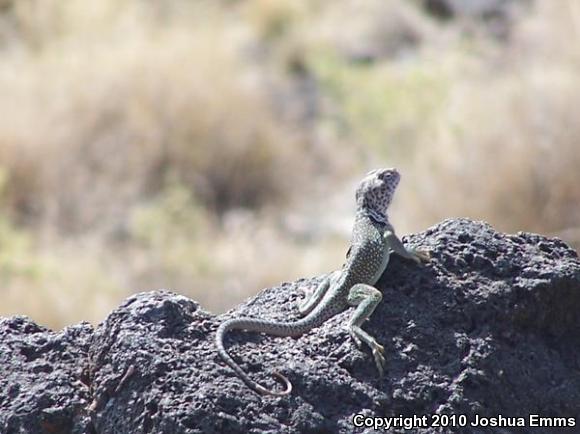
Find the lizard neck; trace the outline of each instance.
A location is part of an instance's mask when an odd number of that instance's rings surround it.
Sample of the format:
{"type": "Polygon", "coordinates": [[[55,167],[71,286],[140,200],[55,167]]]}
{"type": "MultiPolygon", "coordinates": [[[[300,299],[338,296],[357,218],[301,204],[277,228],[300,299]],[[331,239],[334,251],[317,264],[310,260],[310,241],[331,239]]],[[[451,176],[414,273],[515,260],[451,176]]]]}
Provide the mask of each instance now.
{"type": "Polygon", "coordinates": [[[388,219],[388,215],[385,213],[380,213],[370,208],[362,207],[357,210],[356,219],[357,221],[362,219],[367,220],[371,223],[379,225],[390,226],[388,219]]]}

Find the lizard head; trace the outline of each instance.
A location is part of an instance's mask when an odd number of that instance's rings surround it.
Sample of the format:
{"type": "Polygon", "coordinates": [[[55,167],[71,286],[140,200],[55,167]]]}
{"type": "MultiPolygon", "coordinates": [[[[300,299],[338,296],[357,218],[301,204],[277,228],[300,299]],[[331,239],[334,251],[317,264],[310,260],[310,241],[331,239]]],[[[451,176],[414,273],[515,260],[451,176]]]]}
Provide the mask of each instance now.
{"type": "Polygon", "coordinates": [[[358,186],[356,194],[357,209],[366,211],[374,221],[388,223],[387,210],[400,179],[400,175],[396,169],[392,168],[390,169],[377,169],[368,173],[358,186]]]}

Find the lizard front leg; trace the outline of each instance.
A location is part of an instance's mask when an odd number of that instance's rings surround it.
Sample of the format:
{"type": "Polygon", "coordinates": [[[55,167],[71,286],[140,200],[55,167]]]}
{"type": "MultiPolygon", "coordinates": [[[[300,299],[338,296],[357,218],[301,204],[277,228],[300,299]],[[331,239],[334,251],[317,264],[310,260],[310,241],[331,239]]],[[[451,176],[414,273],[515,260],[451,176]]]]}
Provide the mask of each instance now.
{"type": "Polygon", "coordinates": [[[394,232],[387,230],[384,234],[385,246],[393,252],[405,258],[413,260],[418,264],[429,261],[430,255],[428,251],[411,248],[410,249],[406,248],[394,232]]]}
{"type": "Polygon", "coordinates": [[[365,284],[356,284],[350,289],[347,300],[350,306],[357,306],[349,322],[349,333],[357,345],[360,346],[362,341],[371,349],[379,374],[382,378],[384,371],[384,367],[386,363],[384,356],[384,348],[370,335],[361,328],[361,325],[371,316],[375,309],[382,299],[382,293],[372,286],[365,284]]]}

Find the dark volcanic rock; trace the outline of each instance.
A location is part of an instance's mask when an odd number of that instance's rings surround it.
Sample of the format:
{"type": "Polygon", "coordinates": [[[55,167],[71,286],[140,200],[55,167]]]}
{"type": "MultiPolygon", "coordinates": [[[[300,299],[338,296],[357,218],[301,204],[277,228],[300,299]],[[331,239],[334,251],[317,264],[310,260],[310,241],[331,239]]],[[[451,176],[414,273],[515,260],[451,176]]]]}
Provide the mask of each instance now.
{"type": "Polygon", "coordinates": [[[54,332],[37,325],[26,317],[14,317],[0,320],[0,433],[5,434],[28,433],[86,433],[90,422],[87,409],[91,398],[87,373],[88,349],[93,330],[87,322],[66,328],[60,332],[54,332]]]}
{"type": "MultiPolygon", "coordinates": [[[[465,415],[469,421],[478,416],[524,417],[528,424],[528,415],[574,418],[577,426],[566,431],[580,433],[580,260],[562,241],[524,233],[509,235],[498,233],[485,223],[451,219],[405,241],[411,245],[432,249],[432,262],[421,267],[395,256],[378,284],[385,297],[364,328],[385,345],[388,364],[386,375],[380,379],[367,348],[357,349],[344,326],[352,312],[343,312],[300,338],[283,338],[233,331],[226,341],[230,353],[253,378],[269,387],[278,387],[268,373],[275,369],[286,375],[294,384],[294,392],[286,398],[260,397],[246,387],[218,357],[213,341],[216,328],[226,318],[243,315],[280,320],[296,319],[300,285],[314,285],[320,278],[302,280],[266,290],[230,313],[215,318],[184,297],[162,291],[134,295],[113,312],[94,332],[85,324],[54,333],[21,318],[0,321],[0,432],[63,433],[102,433],[373,432],[368,428],[354,428],[352,416],[465,415]]],[[[432,428],[396,429],[388,432],[529,432],[528,428],[432,428]]],[[[562,432],[562,428],[543,427],[540,432],[562,432]]]]}

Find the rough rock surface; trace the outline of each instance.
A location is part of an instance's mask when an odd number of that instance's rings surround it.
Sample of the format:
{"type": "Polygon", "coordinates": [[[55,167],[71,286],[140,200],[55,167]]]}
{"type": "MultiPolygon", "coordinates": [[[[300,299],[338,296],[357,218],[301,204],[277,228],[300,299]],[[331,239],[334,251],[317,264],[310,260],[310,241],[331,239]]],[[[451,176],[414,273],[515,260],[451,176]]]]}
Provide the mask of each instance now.
{"type": "MultiPolygon", "coordinates": [[[[232,331],[226,343],[231,354],[252,377],[271,388],[277,386],[267,373],[276,368],[294,383],[294,392],[286,398],[260,397],[248,389],[217,356],[213,340],[218,325],[226,318],[243,315],[285,320],[296,318],[300,285],[314,285],[320,278],[304,279],[265,290],[253,299],[225,315],[213,316],[185,297],[164,291],[138,294],[128,299],[94,330],[85,323],[56,333],[20,317],[0,320],[0,433],[206,433],[375,432],[368,428],[354,428],[352,416],[464,415],[471,421],[475,415],[525,417],[532,413],[547,417],[575,418],[575,428],[541,427],[540,432],[580,432],[580,262],[576,253],[559,240],[526,233],[506,236],[484,223],[461,219],[447,221],[405,240],[408,244],[432,249],[432,262],[422,267],[394,256],[378,285],[385,297],[364,328],[384,344],[389,365],[385,377],[380,379],[367,348],[357,349],[344,327],[351,312],[343,312],[301,338],[282,338],[232,331]]],[[[395,429],[388,432],[529,432],[532,428],[415,428],[411,430],[395,429]]]]}
{"type": "Polygon", "coordinates": [[[0,434],[31,433],[86,433],[91,423],[87,410],[91,398],[88,376],[88,351],[93,332],[92,326],[86,323],[66,328],[57,333],[36,324],[26,317],[14,317],[0,320],[0,434]]]}

